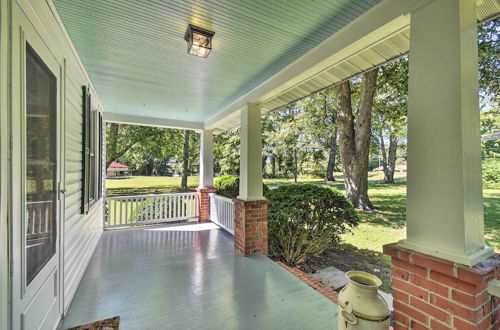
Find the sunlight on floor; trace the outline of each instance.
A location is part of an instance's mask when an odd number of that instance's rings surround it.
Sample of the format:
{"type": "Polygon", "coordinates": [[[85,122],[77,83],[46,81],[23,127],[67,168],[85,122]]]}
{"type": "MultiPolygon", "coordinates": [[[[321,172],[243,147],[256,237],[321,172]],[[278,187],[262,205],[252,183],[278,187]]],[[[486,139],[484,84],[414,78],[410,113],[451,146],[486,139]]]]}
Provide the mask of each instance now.
{"type": "Polygon", "coordinates": [[[175,225],[155,228],[145,229],[147,231],[191,231],[189,232],[196,231],[201,231],[208,230],[219,229],[219,228],[216,224],[209,222],[208,223],[184,224],[175,225]]]}

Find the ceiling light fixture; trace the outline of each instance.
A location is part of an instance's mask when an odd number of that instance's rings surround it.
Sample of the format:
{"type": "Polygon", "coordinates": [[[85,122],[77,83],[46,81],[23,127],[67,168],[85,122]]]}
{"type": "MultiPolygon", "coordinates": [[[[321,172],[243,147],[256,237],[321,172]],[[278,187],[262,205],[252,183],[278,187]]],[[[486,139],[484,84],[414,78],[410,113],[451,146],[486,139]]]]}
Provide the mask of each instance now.
{"type": "Polygon", "coordinates": [[[189,24],[184,37],[187,43],[187,53],[205,58],[210,54],[212,47],[212,38],[216,32],[211,31],[189,24]]]}

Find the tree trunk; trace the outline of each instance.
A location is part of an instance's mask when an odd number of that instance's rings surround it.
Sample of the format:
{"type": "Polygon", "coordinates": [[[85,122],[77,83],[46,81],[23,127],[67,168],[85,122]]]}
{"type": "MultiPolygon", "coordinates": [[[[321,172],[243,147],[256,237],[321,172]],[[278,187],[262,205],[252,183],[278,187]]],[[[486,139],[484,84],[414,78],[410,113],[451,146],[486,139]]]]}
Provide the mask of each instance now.
{"type": "Polygon", "coordinates": [[[339,128],[335,127],[333,134],[331,138],[331,143],[329,155],[327,168],[325,181],[335,181],[334,175],[335,163],[337,151],[337,137],[338,129],[339,128]]]}
{"type": "Polygon", "coordinates": [[[131,142],[127,145],[123,146],[119,151],[117,148],[117,142],[119,138],[119,124],[115,123],[110,123],[111,127],[110,130],[110,134],[106,138],[110,145],[110,146],[106,151],[106,169],[108,169],[111,163],[115,161],[121,157],[130,149],[135,145],[137,141],[131,142]]]}
{"type": "Polygon", "coordinates": [[[387,165],[387,169],[388,170],[384,171],[385,175],[384,180],[385,183],[394,183],[394,177],[396,162],[396,153],[398,145],[397,141],[397,137],[392,134],[390,136],[390,142],[388,156],[387,165]]]}
{"type": "Polygon", "coordinates": [[[262,174],[264,178],[267,177],[267,173],[266,172],[267,168],[266,164],[267,166],[267,156],[263,156],[262,159],[262,174]]]}
{"type": "Polygon", "coordinates": [[[336,86],[337,96],[337,104],[336,108],[337,114],[337,124],[339,131],[339,144],[343,170],[345,190],[348,198],[356,209],[365,210],[371,210],[375,208],[369,200],[368,191],[368,168],[369,146],[371,134],[371,118],[373,99],[375,93],[378,68],[376,68],[363,74],[363,84],[356,119],[352,111],[351,86],[349,81],[343,82],[336,86]]]}
{"type": "Polygon", "coordinates": [[[387,153],[385,147],[385,143],[382,129],[380,129],[379,134],[379,139],[380,139],[379,143],[380,147],[380,151],[382,158],[382,167],[384,175],[384,183],[388,183],[389,171],[387,161],[387,153]]]}
{"type": "Polygon", "coordinates": [[[187,183],[189,172],[189,144],[190,130],[185,130],[184,136],[183,155],[183,168],[181,184],[181,188],[187,188],[187,183]]]}
{"type": "Polygon", "coordinates": [[[273,155],[271,159],[272,165],[272,177],[275,178],[276,178],[276,157],[273,155]]]}
{"type": "Polygon", "coordinates": [[[153,166],[153,161],[152,159],[148,159],[145,168],[145,175],[148,176],[152,174],[154,164],[153,166]]]}
{"type": "Polygon", "coordinates": [[[297,154],[297,150],[295,147],[294,151],[293,156],[294,167],[293,165],[294,182],[297,183],[298,181],[298,165],[297,154]]]}

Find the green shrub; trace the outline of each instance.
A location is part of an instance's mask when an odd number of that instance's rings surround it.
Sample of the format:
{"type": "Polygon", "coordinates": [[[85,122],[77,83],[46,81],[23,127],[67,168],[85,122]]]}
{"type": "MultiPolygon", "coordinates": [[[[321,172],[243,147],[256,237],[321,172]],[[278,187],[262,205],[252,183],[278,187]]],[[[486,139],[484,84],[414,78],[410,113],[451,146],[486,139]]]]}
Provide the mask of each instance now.
{"type": "MultiPolygon", "coordinates": [[[[239,177],[231,175],[224,175],[215,179],[214,183],[214,187],[218,190],[217,194],[229,198],[236,198],[239,194],[239,177]]],[[[266,184],[263,184],[263,191],[265,197],[269,190],[266,184]]]]}
{"type": "Polygon", "coordinates": [[[229,198],[237,198],[239,191],[239,178],[235,176],[231,175],[224,175],[215,179],[214,183],[214,187],[218,190],[217,194],[229,198]]]}
{"type": "Polygon", "coordinates": [[[500,158],[489,158],[491,159],[484,160],[482,166],[482,179],[484,188],[496,189],[500,189],[500,158]]]}
{"type": "Polygon", "coordinates": [[[336,244],[340,241],[340,235],[348,231],[359,223],[359,218],[351,205],[341,192],[331,189],[309,184],[285,185],[268,192],[267,197],[270,201],[268,208],[269,234],[269,246],[271,255],[293,265],[299,264],[320,253],[325,249],[336,244]]]}

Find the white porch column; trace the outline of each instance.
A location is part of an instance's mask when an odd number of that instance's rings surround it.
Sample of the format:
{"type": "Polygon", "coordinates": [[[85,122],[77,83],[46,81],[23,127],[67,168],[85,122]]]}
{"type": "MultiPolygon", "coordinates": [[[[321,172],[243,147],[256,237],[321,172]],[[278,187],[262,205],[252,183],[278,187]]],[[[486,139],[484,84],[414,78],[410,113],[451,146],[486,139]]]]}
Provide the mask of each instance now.
{"type": "Polygon", "coordinates": [[[484,246],[484,228],[481,181],[480,135],[478,99],[476,0],[434,0],[411,14],[411,34],[408,125],[407,239],[399,242],[399,246],[447,260],[467,265],[472,265],[486,258],[492,253],[490,248],[484,246]]]}
{"type": "Polygon", "coordinates": [[[213,134],[212,130],[202,130],[200,133],[200,173],[199,188],[213,188],[213,134]]]}
{"type": "Polygon", "coordinates": [[[248,104],[241,112],[241,126],[240,157],[240,187],[238,199],[248,201],[263,200],[262,173],[262,155],[261,118],[261,110],[259,105],[255,104],[248,104]]]}
{"type": "Polygon", "coordinates": [[[267,211],[269,202],[263,197],[262,158],[261,115],[261,110],[259,105],[255,104],[249,104],[241,111],[240,152],[240,182],[239,195],[235,202],[235,230],[234,241],[235,249],[245,256],[261,253],[267,255],[268,251],[268,222],[267,211]]]}

